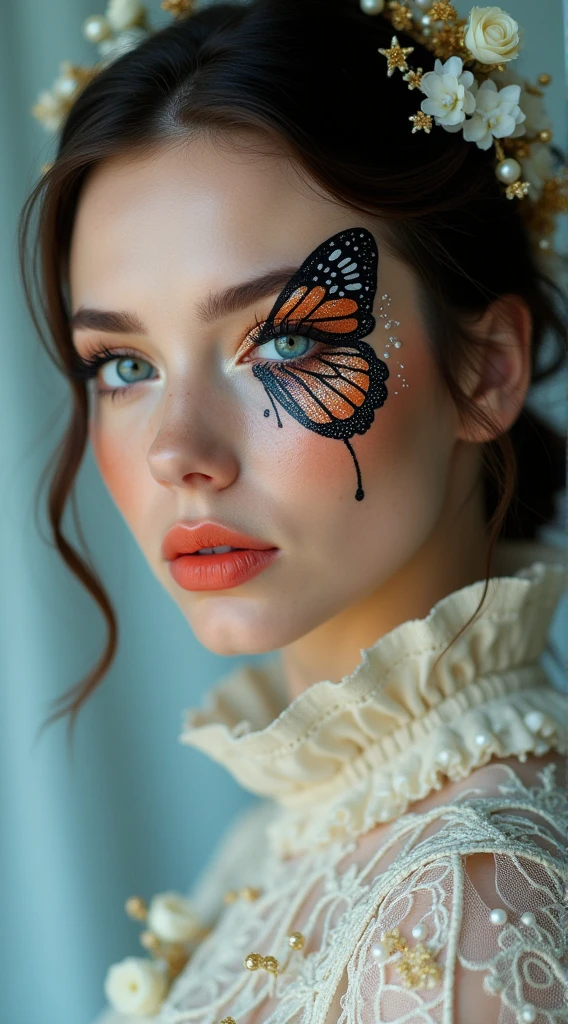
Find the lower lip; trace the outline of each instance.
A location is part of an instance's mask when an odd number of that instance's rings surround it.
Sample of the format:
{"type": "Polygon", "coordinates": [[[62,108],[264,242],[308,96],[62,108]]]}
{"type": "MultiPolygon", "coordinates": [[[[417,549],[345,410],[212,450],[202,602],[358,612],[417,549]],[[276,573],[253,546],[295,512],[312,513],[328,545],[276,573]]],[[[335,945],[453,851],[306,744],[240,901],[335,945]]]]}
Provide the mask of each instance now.
{"type": "Polygon", "coordinates": [[[223,590],[238,586],[252,579],[270,565],[280,553],[278,547],[264,550],[250,549],[241,549],[230,552],[204,555],[181,555],[168,563],[171,575],[179,586],[188,591],[223,590]]]}

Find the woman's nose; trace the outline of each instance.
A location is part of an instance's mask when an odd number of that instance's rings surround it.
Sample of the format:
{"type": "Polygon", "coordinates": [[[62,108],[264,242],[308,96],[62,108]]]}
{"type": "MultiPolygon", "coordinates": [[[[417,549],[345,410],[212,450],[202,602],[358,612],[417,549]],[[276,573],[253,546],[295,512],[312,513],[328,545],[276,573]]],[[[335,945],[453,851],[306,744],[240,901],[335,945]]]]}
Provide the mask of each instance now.
{"type": "Polygon", "coordinates": [[[228,396],[221,403],[218,391],[213,402],[208,400],[204,394],[189,399],[186,387],[184,396],[169,394],[160,425],[147,456],[149,468],[157,482],[167,487],[204,487],[215,490],[222,490],[231,485],[239,475],[238,432],[228,396]]]}

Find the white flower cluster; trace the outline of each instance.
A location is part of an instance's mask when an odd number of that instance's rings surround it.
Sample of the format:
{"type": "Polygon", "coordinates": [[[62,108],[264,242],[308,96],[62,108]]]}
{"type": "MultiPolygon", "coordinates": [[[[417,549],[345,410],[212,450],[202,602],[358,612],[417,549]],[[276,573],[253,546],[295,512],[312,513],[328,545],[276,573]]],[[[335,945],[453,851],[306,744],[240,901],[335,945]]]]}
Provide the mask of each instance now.
{"type": "Polygon", "coordinates": [[[518,136],[525,133],[524,123],[526,116],[520,107],[521,86],[509,84],[500,89],[492,78],[488,78],[479,85],[470,71],[464,71],[462,59],[453,55],[444,64],[437,58],[434,70],[423,75],[420,87],[428,98],[422,101],[421,109],[449,131],[463,131],[464,140],[475,142],[478,147],[485,150],[490,148],[494,137],[499,138],[518,136]]]}
{"type": "MultiPolygon", "coordinates": [[[[166,957],[157,956],[155,960],[130,956],[110,966],[107,972],[104,984],[105,994],[112,1008],[120,1013],[141,1016],[156,1014],[168,991],[170,983],[169,965],[166,957]]],[[[190,901],[176,892],[164,892],[153,897],[146,916],[147,927],[152,935],[159,943],[172,944],[183,944],[197,940],[202,929],[200,921],[190,901]]]]}
{"type": "MultiPolygon", "coordinates": [[[[514,137],[525,133],[524,123],[526,115],[520,106],[521,87],[517,84],[507,84],[500,89],[491,77],[479,84],[470,70],[463,71],[463,60],[453,55],[443,63],[437,58],[434,70],[422,75],[421,88],[428,98],[421,103],[421,109],[449,131],[463,131],[464,140],[475,142],[478,147],[485,150],[490,149],[494,138],[514,137]]],[[[475,59],[484,64],[498,65],[516,58],[519,50],[519,27],[516,21],[498,7],[473,8],[470,13],[463,43],[475,59]]]]}

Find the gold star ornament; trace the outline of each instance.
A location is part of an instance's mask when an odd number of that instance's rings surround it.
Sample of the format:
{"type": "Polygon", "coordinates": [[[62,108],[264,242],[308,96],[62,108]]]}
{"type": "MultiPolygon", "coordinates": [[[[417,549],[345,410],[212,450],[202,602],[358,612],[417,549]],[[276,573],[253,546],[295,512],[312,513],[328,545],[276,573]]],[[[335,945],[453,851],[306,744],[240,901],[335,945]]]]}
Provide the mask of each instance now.
{"type": "Polygon", "coordinates": [[[385,56],[387,60],[387,76],[391,77],[397,68],[405,72],[409,68],[405,57],[414,51],[414,47],[400,47],[397,36],[395,35],[392,37],[390,49],[379,48],[378,52],[385,56]]]}
{"type": "Polygon", "coordinates": [[[529,182],[525,181],[517,181],[507,186],[506,190],[506,195],[507,199],[519,198],[520,199],[527,195],[529,188],[529,182]]]}
{"type": "Polygon", "coordinates": [[[431,130],[433,121],[431,116],[419,110],[415,115],[410,115],[409,120],[413,122],[412,134],[419,130],[423,130],[429,134],[431,130]]]}
{"type": "Polygon", "coordinates": [[[421,88],[421,84],[423,73],[423,69],[420,67],[415,70],[411,69],[405,74],[403,76],[403,80],[408,83],[408,89],[412,90],[416,88],[421,88]]]}

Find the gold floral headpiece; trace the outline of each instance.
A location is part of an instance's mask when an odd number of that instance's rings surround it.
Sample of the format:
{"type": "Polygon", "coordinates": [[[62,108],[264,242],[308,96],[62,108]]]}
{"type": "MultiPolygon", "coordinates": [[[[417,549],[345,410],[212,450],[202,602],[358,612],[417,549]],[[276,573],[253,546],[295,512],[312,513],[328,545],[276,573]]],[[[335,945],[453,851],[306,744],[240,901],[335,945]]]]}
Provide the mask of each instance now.
{"type": "MultiPolygon", "coordinates": [[[[123,54],[137,46],[157,30],[150,25],[146,6],[139,0],[109,0],[105,15],[91,15],[83,22],[82,33],[86,39],[97,46],[100,58],[90,67],[76,65],[69,61],[61,61],[59,74],[50,89],[41,91],[30,111],[49,133],[57,133],[82,89],[98,72],[123,54]]],[[[188,16],[193,12],[195,0],[162,0],[160,6],[177,20],[188,16]]],[[[51,165],[47,164],[43,166],[44,171],[51,165]]]]}
{"type": "MultiPolygon", "coordinates": [[[[508,199],[524,199],[521,213],[539,251],[551,251],[557,214],[568,212],[568,171],[551,145],[552,129],[543,104],[543,89],[551,82],[550,74],[542,73],[534,84],[512,72],[507,65],[517,57],[521,43],[518,23],[499,7],[473,7],[467,18],[460,18],[450,0],[359,0],[362,11],[371,15],[380,14],[391,22],[394,32],[402,32],[434,54],[436,59],[433,72],[409,65],[408,58],[415,47],[400,45],[397,35],[393,34],[390,47],[378,49],[387,60],[386,73],[390,79],[398,69],[408,88],[426,94],[417,112],[410,117],[413,132],[430,132],[434,124],[450,132],[462,132],[463,139],[485,150],[495,147],[495,171],[508,199]]],[[[83,35],[98,48],[99,58],[91,68],[63,61],[53,87],[40,93],[31,112],[49,132],[56,134],[83,87],[104,67],[157,31],[149,23],[146,6],[139,0],[110,0],[104,15],[90,15],[83,24],[83,35]]],[[[192,14],[195,0],[162,0],[161,7],[178,20],[192,14]]]]}
{"type": "Polygon", "coordinates": [[[398,69],[410,90],[417,89],[426,95],[416,113],[410,116],[412,132],[423,131],[429,134],[433,125],[440,125],[448,132],[462,132],[463,139],[485,150],[495,147],[495,175],[503,185],[508,199],[529,197],[523,205],[523,215],[539,250],[550,250],[556,214],[568,211],[568,177],[566,165],[557,169],[558,159],[551,145],[552,129],[543,104],[543,88],[550,84],[551,76],[543,72],[534,84],[515,74],[508,66],[518,55],[521,46],[519,24],[499,7],[472,7],[467,18],[460,18],[453,4],[447,0],[360,0],[361,9],[367,14],[381,14],[390,21],[395,31],[402,32],[434,54],[436,58],[433,72],[411,66],[407,59],[415,47],[401,45],[395,33],[388,48],[378,49],[387,60],[386,73],[390,78],[398,69]]]}

